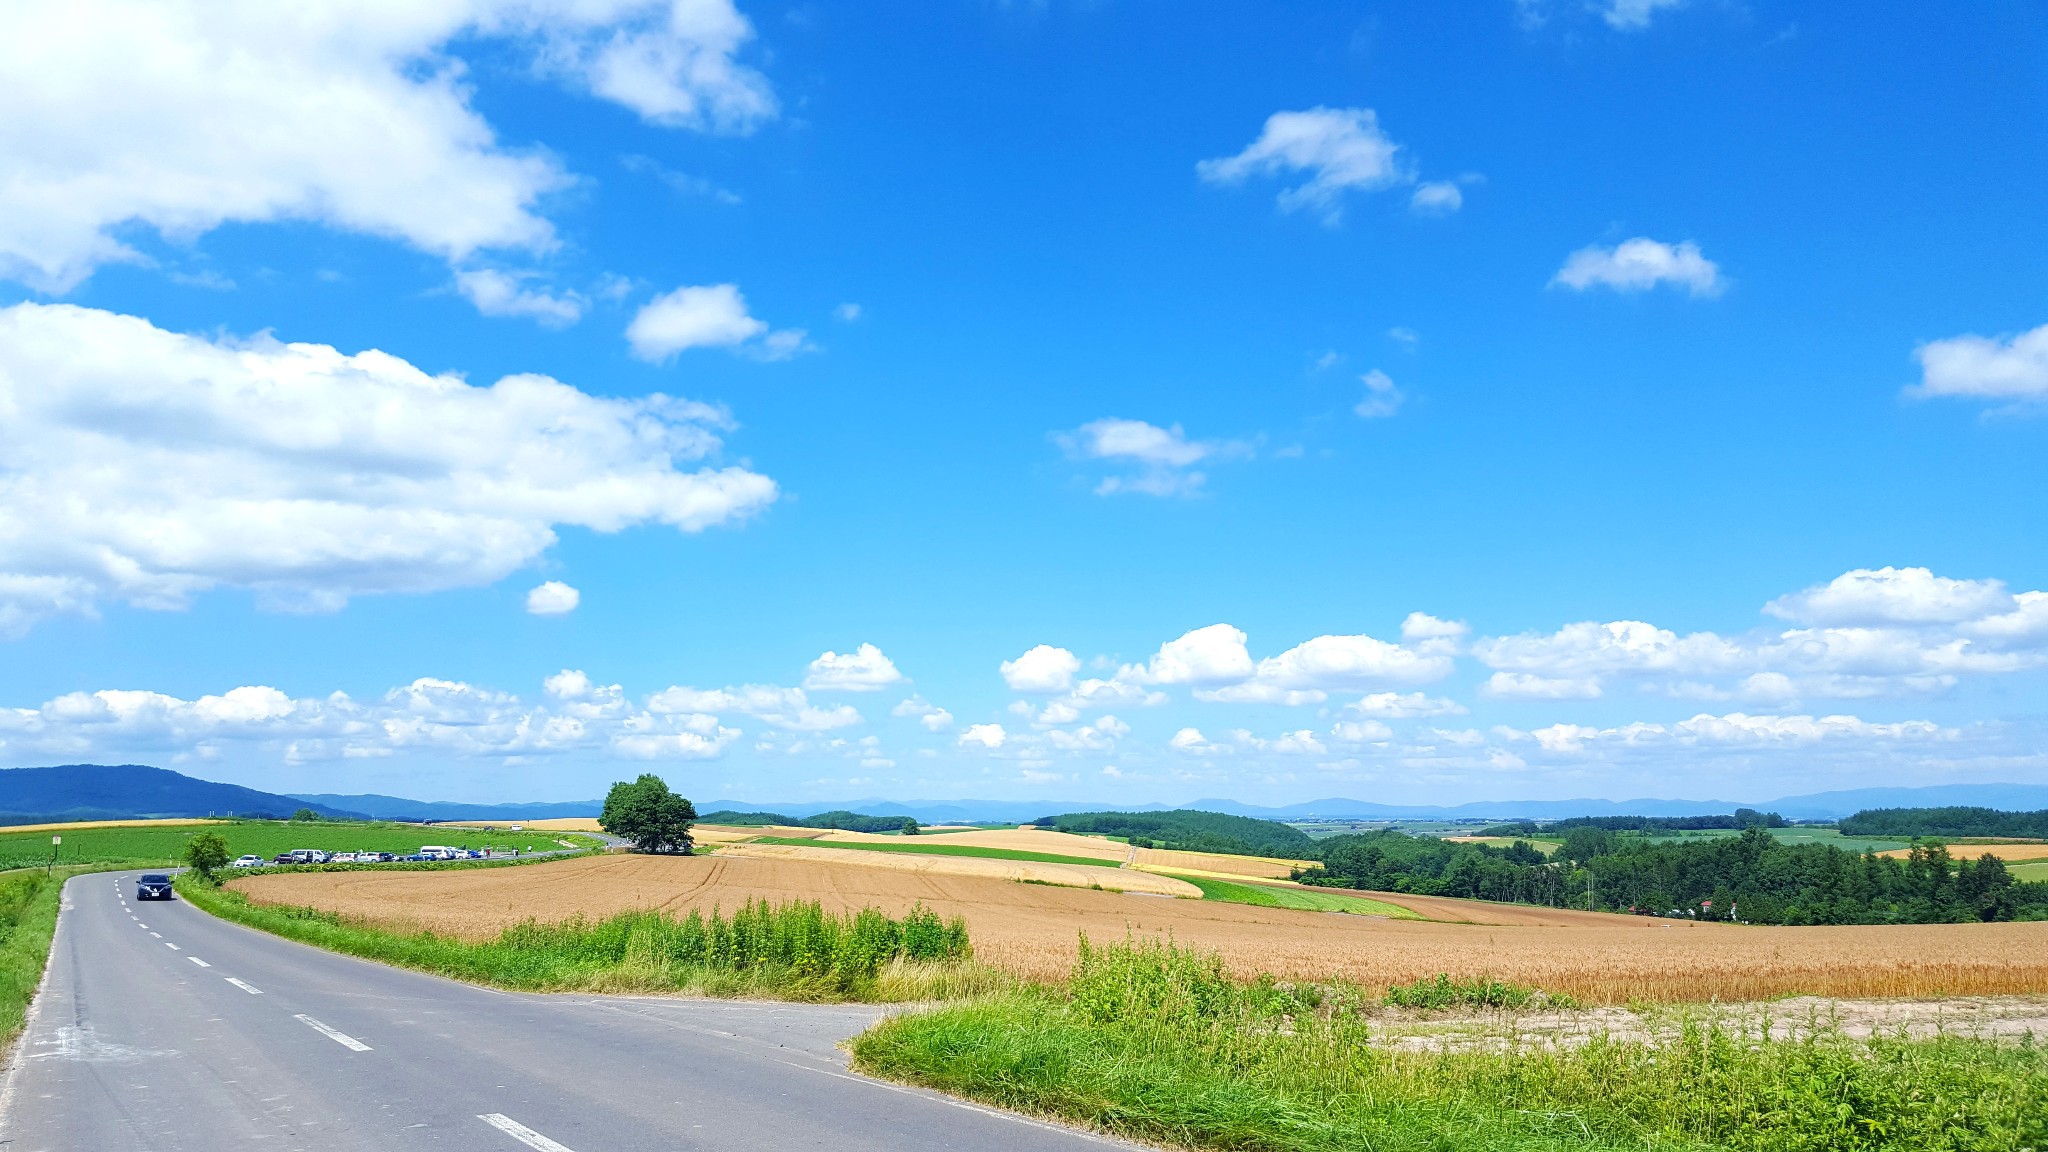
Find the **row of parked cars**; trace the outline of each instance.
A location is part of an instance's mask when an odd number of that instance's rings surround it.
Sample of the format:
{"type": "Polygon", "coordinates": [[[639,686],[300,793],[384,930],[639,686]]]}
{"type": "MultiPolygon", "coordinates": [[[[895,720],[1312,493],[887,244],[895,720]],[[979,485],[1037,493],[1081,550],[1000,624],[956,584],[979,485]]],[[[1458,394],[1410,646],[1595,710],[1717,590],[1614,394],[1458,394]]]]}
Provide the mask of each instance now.
{"type": "Polygon", "coordinates": [[[338,863],[373,863],[403,861],[414,862],[489,858],[500,855],[516,855],[516,852],[429,845],[410,855],[379,851],[342,852],[332,853],[315,849],[301,849],[279,854],[270,860],[251,854],[242,855],[231,863],[231,867],[240,868],[338,863]]]}

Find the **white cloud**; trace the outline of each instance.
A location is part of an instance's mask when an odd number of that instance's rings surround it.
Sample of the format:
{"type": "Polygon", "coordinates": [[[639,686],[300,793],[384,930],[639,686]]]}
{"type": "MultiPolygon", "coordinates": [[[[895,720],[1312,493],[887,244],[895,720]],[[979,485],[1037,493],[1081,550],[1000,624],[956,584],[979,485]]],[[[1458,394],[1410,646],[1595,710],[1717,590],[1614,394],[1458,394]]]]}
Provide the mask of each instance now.
{"type": "Polygon", "coordinates": [[[1421,339],[1420,334],[1414,329],[1403,326],[1396,326],[1387,331],[1387,336],[1408,349],[1412,349],[1418,345],[1421,339]]]}
{"type": "Polygon", "coordinates": [[[1416,610],[1404,618],[1401,630],[1402,640],[1420,646],[1429,641],[1442,641],[1459,642],[1470,633],[1469,625],[1463,621],[1445,620],[1416,610]]]}
{"type": "Polygon", "coordinates": [[[1216,624],[1192,630],[1164,644],[1145,666],[1127,666],[1117,674],[1120,681],[1136,684],[1221,684],[1247,679],[1255,671],[1246,646],[1246,634],[1229,624],[1216,624]]]}
{"type": "Polygon", "coordinates": [[[1765,613],[1800,624],[1821,625],[1951,624],[1979,618],[2012,608],[2014,598],[1998,580],[1960,580],[1937,576],[1926,568],[1889,568],[1853,570],[1821,585],[1773,600],[1764,607],[1765,613]]]}
{"type": "Polygon", "coordinates": [[[1675,745],[1704,748],[1797,748],[1825,744],[1844,744],[1879,749],[1903,743],[1951,741],[1963,734],[1928,721],[1872,722],[1850,715],[1754,715],[1736,712],[1720,716],[1704,713],[1670,725],[1639,722],[1607,729],[1564,722],[1513,737],[1535,741],[1546,753],[1577,756],[1604,749],[1658,749],[1675,745]]]}
{"type": "Polygon", "coordinates": [[[703,690],[675,685],[650,696],[647,702],[648,712],[660,715],[737,711],[758,718],[775,727],[796,731],[815,732],[830,731],[863,723],[864,717],[849,704],[823,708],[810,704],[803,689],[777,686],[748,684],[737,687],[703,690]]]}
{"type": "Polygon", "coordinates": [[[1412,194],[1410,201],[1411,210],[1422,215],[1447,215],[1457,212],[1462,206],[1462,191],[1456,183],[1451,181],[1436,181],[1420,184],[1412,194]]]}
{"type": "Polygon", "coordinates": [[[1771,601],[1767,613],[1810,626],[1725,637],[1708,631],[1682,635],[1638,621],[1569,624],[1555,633],[1489,638],[1472,646],[1481,663],[1513,676],[1496,676],[1489,686],[1498,694],[1539,695],[1567,691],[1545,681],[1569,681],[1571,691],[1589,695],[1606,678],[1623,675],[1680,697],[1791,700],[1802,696],[1846,698],[1945,691],[1965,675],[2002,674],[2048,665],[2048,592],[2011,593],[1998,581],[1949,579],[1920,568],[1856,569],[1828,583],[1771,601]]]}
{"type": "Polygon", "coordinates": [[[991,750],[1002,747],[1007,739],[1007,734],[1001,724],[975,724],[969,726],[959,738],[958,743],[962,746],[977,746],[984,749],[991,750]]]}
{"type": "Polygon", "coordinates": [[[1619,30],[1637,30],[1648,26],[1653,16],[1660,10],[1679,7],[1685,0],[1609,0],[1601,11],[1602,18],[1612,27],[1619,30]]]}
{"type": "Polygon", "coordinates": [[[1277,201],[1285,211],[1305,207],[1319,211],[1332,224],[1341,217],[1341,199],[1346,192],[1376,190],[1413,179],[1398,159],[1399,147],[1382,132],[1374,110],[1362,108],[1319,108],[1278,112],[1268,118],[1259,137],[1236,156],[1201,161],[1196,168],[1203,181],[1235,185],[1254,175],[1308,174],[1305,182],[1281,191],[1277,201]]]}
{"type": "Polygon", "coordinates": [[[1599,681],[1594,678],[1547,678],[1525,673],[1495,672],[1481,687],[1481,692],[1496,697],[1530,699],[1589,699],[1598,697],[1603,693],[1599,681]]]}
{"type": "Polygon", "coordinates": [[[925,700],[920,696],[914,695],[892,708],[892,715],[899,717],[916,717],[927,731],[937,733],[949,730],[954,725],[954,718],[951,713],[925,700]]]}
{"type": "Polygon", "coordinates": [[[371,701],[357,701],[340,692],[317,698],[293,698],[275,688],[252,684],[191,701],[151,691],[115,690],[69,693],[34,708],[0,708],[0,755],[12,759],[52,755],[110,758],[131,755],[204,756],[234,745],[257,757],[292,763],[385,757],[411,752],[437,757],[494,758],[598,753],[625,759],[706,759],[718,756],[743,734],[702,713],[663,715],[631,706],[618,685],[596,685],[580,670],[564,670],[545,681],[546,704],[527,704],[514,695],[457,682],[423,677],[371,701]]]}
{"type": "Polygon", "coordinates": [[[580,319],[587,302],[579,295],[570,291],[559,296],[543,291],[528,290],[523,285],[529,274],[483,268],[457,271],[454,277],[458,289],[483,315],[532,318],[546,327],[566,327],[580,319]]]}
{"type": "Polygon", "coordinates": [[[1179,424],[1164,428],[1143,421],[1108,418],[1091,422],[1070,433],[1057,434],[1055,438],[1074,458],[1135,465],[1134,473],[1104,477],[1095,490],[1098,495],[1132,492],[1158,496],[1189,495],[1200,489],[1207,477],[1191,467],[1204,460],[1246,455],[1250,448],[1238,442],[1189,440],[1179,424]]]}
{"type": "Polygon", "coordinates": [[[665,125],[743,132],[776,112],[767,81],[733,59],[752,31],[728,0],[431,0],[379,6],[316,0],[279,4],[258,0],[70,0],[60,4],[13,6],[0,22],[0,154],[8,158],[9,179],[0,184],[0,274],[49,292],[67,290],[106,262],[142,259],[120,236],[125,227],[141,224],[174,241],[190,240],[226,222],[308,221],[400,241],[455,262],[487,249],[548,250],[556,237],[536,205],[570,180],[553,159],[537,150],[506,148],[470,103],[469,73],[452,48],[484,40],[508,42],[540,70],[665,125]]]}
{"type": "Polygon", "coordinates": [[[904,679],[896,666],[872,643],[863,643],[853,652],[842,655],[828,650],[809,664],[803,687],[814,691],[827,690],[860,692],[877,691],[904,679]]]}
{"type": "Polygon", "coordinates": [[[0,528],[0,617],[18,630],[42,615],[114,598],[148,608],[179,608],[199,591],[222,585],[250,588],[276,608],[333,609],[358,594],[429,591],[491,583],[537,559],[554,541],[558,523],[609,532],[655,521],[689,532],[744,519],[777,498],[773,480],[738,467],[682,469],[715,453],[729,421],[718,409],[656,395],[632,400],[596,397],[541,375],[511,375],[486,388],[426,372],[374,349],[350,356],[324,345],[196,338],[163,331],[138,318],[63,305],[23,304],[0,311],[0,528]]]}
{"type": "Polygon", "coordinates": [[[804,331],[793,329],[770,332],[768,324],[750,315],[745,300],[734,283],[706,286],[686,286],[658,296],[640,308],[627,328],[626,336],[635,356],[652,363],[663,363],[685,349],[700,347],[735,347],[751,350],[763,359],[783,359],[809,348],[804,331]]]}
{"type": "Polygon", "coordinates": [[[530,590],[526,598],[526,611],[536,615],[561,615],[574,611],[580,605],[580,594],[579,590],[562,582],[550,580],[543,583],[530,590]]]}
{"type": "Polygon", "coordinates": [[[1215,755],[1228,754],[1234,751],[1230,746],[1209,741],[1196,727],[1186,727],[1177,731],[1169,741],[1169,746],[1178,751],[1191,755],[1215,755]]]}
{"type": "Polygon", "coordinates": [[[863,314],[863,308],[859,303],[847,302],[836,306],[833,310],[833,317],[842,322],[850,323],[860,320],[863,314]]]}
{"type": "Polygon", "coordinates": [[[1013,691],[1036,694],[1064,693],[1072,687],[1074,675],[1080,670],[1080,660],[1070,650],[1041,644],[1032,648],[1013,660],[1003,662],[998,669],[1006,683],[1013,691]]]}
{"type": "Polygon", "coordinates": [[[1922,366],[1922,382],[1906,392],[1917,397],[1956,396],[2023,401],[2048,401],[2048,324],[2009,338],[1990,338],[1970,334],[1921,344],[1914,354],[1922,366]]]}
{"type": "Polygon", "coordinates": [[[1385,724],[1375,720],[1359,721],[1339,721],[1333,726],[1331,735],[1335,740],[1345,743],[1378,743],[1391,740],[1394,732],[1385,724]]]}
{"type": "Polygon", "coordinates": [[[1405,396],[1388,375],[1379,369],[1373,369],[1360,378],[1365,387],[1365,395],[1354,407],[1354,413],[1361,418],[1369,419],[1391,417],[1397,413],[1405,396]]]}
{"type": "Polygon", "coordinates": [[[1273,739],[1263,739],[1246,730],[1233,730],[1232,737],[1240,747],[1256,751],[1287,755],[1325,755],[1329,750],[1311,730],[1304,729],[1284,733],[1273,739]]]}
{"type": "Polygon", "coordinates": [[[1404,694],[1383,692],[1367,695],[1355,702],[1345,706],[1345,710],[1363,716],[1395,719],[1424,718],[1466,714],[1467,709],[1453,700],[1442,698],[1431,698],[1420,692],[1404,694]]]}
{"type": "Polygon", "coordinates": [[[1296,688],[1318,687],[1329,688],[1389,684],[1420,684],[1441,679],[1452,671],[1455,663],[1449,653],[1429,651],[1377,639],[1368,635],[1323,635],[1259,662],[1257,677],[1260,682],[1296,688]]]}
{"type": "Polygon", "coordinates": [[[1624,293],[1646,291],[1666,283],[1682,287],[1695,297],[1717,296],[1726,286],[1715,263],[1705,258],[1696,243],[1688,241],[1673,245],[1638,236],[1607,249],[1592,245],[1572,253],[1550,282],[1552,286],[1562,285],[1580,291],[1602,286],[1624,293]]]}

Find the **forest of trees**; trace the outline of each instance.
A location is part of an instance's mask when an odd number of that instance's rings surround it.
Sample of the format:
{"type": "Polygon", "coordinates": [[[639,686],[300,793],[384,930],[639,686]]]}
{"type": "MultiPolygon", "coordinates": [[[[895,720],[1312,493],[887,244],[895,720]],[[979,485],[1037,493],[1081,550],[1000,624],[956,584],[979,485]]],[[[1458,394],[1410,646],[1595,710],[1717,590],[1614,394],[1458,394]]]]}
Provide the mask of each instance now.
{"type": "Polygon", "coordinates": [[[1141,846],[1174,850],[1273,856],[1297,859],[1316,859],[1317,842],[1300,830],[1279,822],[1196,810],[1175,810],[1143,813],[1121,812],[1073,813],[1036,820],[1037,825],[1072,833],[1112,835],[1143,842],[1141,846]]]}
{"type": "Polygon", "coordinates": [[[1614,831],[1669,832],[1705,830],[1738,830],[1753,826],[1784,827],[1786,822],[1780,814],[1759,812],[1753,809],[1739,808],[1734,813],[1675,817],[1622,816],[1578,817],[1547,821],[1522,820],[1490,825],[1475,834],[1485,836],[1542,836],[1549,838],[1575,827],[1591,827],[1614,831]]]}
{"type": "Polygon", "coordinates": [[[1987,837],[2048,838],[2048,810],[2031,812],[2011,812],[1982,807],[1935,807],[1864,810],[1839,822],[1839,830],[1845,835],[1906,837],[1987,837]]]}
{"type": "Polygon", "coordinates": [[[1913,923],[2048,918],[2048,883],[2016,883],[1998,858],[1956,859],[1941,844],[1918,846],[1906,860],[1847,852],[1826,844],[1783,844],[1757,825],[1736,836],[1670,844],[1582,824],[1566,831],[1563,845],[1548,859],[1523,841],[1504,849],[1384,831],[1329,838],[1319,844],[1324,869],[1297,872],[1298,881],[1319,885],[1521,902],[1610,911],[1780,924],[1913,923]]]}
{"type": "Polygon", "coordinates": [[[818,828],[869,833],[905,832],[913,834],[919,826],[915,820],[904,816],[873,816],[842,810],[834,810],[803,818],[797,818],[771,812],[746,812],[720,810],[701,817],[700,821],[707,824],[741,826],[781,826],[818,828]]]}

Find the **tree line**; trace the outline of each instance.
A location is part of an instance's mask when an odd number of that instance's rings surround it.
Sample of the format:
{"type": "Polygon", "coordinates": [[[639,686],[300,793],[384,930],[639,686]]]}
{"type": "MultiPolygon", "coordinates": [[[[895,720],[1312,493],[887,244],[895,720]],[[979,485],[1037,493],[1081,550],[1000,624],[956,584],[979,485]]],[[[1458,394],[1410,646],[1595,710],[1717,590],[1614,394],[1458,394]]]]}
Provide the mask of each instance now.
{"type": "Polygon", "coordinates": [[[2048,883],[2017,883],[1999,858],[1957,859],[1941,844],[1918,845],[1904,858],[1847,852],[1828,844],[1783,844],[1757,825],[1737,836],[1670,844],[1587,825],[1568,829],[1562,846],[1548,858],[1524,841],[1504,848],[1382,831],[1333,837],[1321,842],[1323,868],[1298,870],[1294,878],[1306,884],[1538,904],[1558,907],[1774,924],[1930,923],[2048,918],[2048,883]]]}
{"type": "Polygon", "coordinates": [[[1840,821],[1838,827],[1844,835],[1907,837],[1955,837],[2048,838],[2048,811],[2012,812],[1983,807],[1955,806],[1949,807],[1876,809],[1861,811],[1840,821]]]}
{"type": "Polygon", "coordinates": [[[1781,815],[1739,807],[1731,814],[1715,814],[1672,817],[1624,816],[1587,816],[1545,821],[1527,820],[1502,822],[1481,829],[1475,835],[1495,837],[1540,835],[1548,838],[1575,827],[1589,827],[1615,831],[1668,832],[1709,830],[1739,830],[1753,826],[1784,827],[1787,823],[1781,815]]]}

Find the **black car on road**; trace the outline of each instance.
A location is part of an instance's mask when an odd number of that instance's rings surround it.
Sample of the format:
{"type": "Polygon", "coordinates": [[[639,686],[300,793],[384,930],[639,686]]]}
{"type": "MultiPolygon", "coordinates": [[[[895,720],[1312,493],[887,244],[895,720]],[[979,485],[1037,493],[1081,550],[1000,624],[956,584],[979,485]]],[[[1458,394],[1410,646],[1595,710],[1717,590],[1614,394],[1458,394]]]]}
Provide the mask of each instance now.
{"type": "Polygon", "coordinates": [[[138,878],[137,900],[164,899],[172,899],[172,880],[167,874],[144,874],[138,878]]]}

